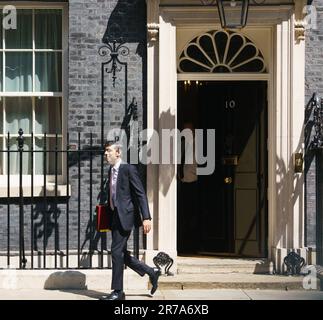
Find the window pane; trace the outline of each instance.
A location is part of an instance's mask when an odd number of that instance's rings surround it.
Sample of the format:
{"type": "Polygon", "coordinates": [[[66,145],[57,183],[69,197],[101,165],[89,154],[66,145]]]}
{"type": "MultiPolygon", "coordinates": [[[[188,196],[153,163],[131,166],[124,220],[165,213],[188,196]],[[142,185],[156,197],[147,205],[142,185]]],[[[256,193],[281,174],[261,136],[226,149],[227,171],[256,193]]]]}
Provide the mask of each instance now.
{"type": "Polygon", "coordinates": [[[32,129],[32,99],[29,97],[17,97],[11,98],[7,97],[6,100],[6,132],[10,131],[10,134],[18,134],[18,129],[22,128],[25,134],[31,133],[32,129]]]}
{"type": "MultiPolygon", "coordinates": [[[[54,152],[47,152],[46,159],[46,175],[55,175],[55,156],[56,138],[46,138],[46,150],[54,152]]],[[[35,174],[44,174],[44,152],[35,152],[35,174]]],[[[44,150],[44,138],[35,138],[35,150],[44,150]]],[[[58,175],[62,174],[62,153],[57,153],[57,173],[58,175]]],[[[62,151],[62,138],[57,138],[57,149],[62,151]]]]}
{"type": "Polygon", "coordinates": [[[22,10],[17,10],[17,29],[11,29],[5,30],[5,38],[6,48],[13,49],[32,49],[32,10],[20,9],[22,10]]]}
{"type": "MultiPolygon", "coordinates": [[[[3,134],[3,100],[5,99],[1,98],[0,105],[0,134],[3,134]]],[[[0,142],[0,149],[2,149],[2,146],[0,142]]]]}
{"type": "MultiPolygon", "coordinates": [[[[20,166],[20,154],[18,151],[17,136],[13,138],[10,138],[9,150],[17,151],[18,152],[11,152],[10,155],[10,174],[19,174],[20,166]]],[[[30,152],[23,152],[22,157],[22,174],[30,174],[31,172],[31,157],[30,152]]],[[[26,151],[30,150],[31,140],[30,138],[25,138],[24,141],[24,151],[26,151]]],[[[5,161],[7,164],[7,155],[5,155],[5,161]]],[[[8,139],[6,139],[6,145],[7,147],[7,143],[8,139]]]]}
{"type": "Polygon", "coordinates": [[[36,88],[34,89],[37,91],[43,91],[58,92],[62,91],[62,84],[61,86],[62,78],[62,60],[61,53],[53,52],[43,52],[39,53],[36,53],[36,66],[35,70],[36,74],[35,83],[36,88]]]}
{"type": "MultiPolygon", "coordinates": [[[[5,174],[4,169],[4,165],[3,160],[4,154],[2,151],[0,154],[0,175],[1,175],[5,174]]],[[[0,149],[3,150],[4,150],[3,143],[3,138],[0,138],[0,149]]]]}
{"type": "Polygon", "coordinates": [[[32,53],[25,53],[11,52],[6,54],[6,77],[5,82],[7,92],[10,91],[18,92],[25,91],[32,91],[32,53]]]}
{"type": "MultiPolygon", "coordinates": [[[[3,23],[0,23],[0,47],[2,50],[3,46],[3,23]]],[[[1,16],[0,14],[1,19],[2,17],[2,19],[6,16],[2,14],[1,16]]]]}
{"type": "MultiPolygon", "coordinates": [[[[2,84],[3,78],[3,54],[4,53],[0,52],[0,91],[3,91],[3,82],[2,84]]],[[[1,26],[1,22],[0,24],[1,26]]]]}
{"type": "Polygon", "coordinates": [[[42,134],[46,133],[53,134],[62,134],[62,113],[61,98],[49,97],[41,97],[41,99],[36,99],[35,112],[35,120],[36,118],[35,127],[35,134],[42,134]]]}
{"type": "Polygon", "coordinates": [[[62,49],[62,10],[35,10],[35,44],[36,48],[41,49],[62,49]]]}

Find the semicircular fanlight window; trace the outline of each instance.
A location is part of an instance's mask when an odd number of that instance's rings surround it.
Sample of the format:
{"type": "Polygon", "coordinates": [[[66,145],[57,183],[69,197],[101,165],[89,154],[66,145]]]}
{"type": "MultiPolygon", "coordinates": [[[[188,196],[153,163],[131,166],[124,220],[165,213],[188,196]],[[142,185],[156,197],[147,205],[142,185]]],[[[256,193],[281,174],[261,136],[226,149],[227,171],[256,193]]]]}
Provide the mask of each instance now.
{"type": "Polygon", "coordinates": [[[188,43],[182,52],[178,64],[179,73],[192,72],[228,73],[240,72],[259,73],[266,73],[266,68],[264,58],[260,51],[253,42],[246,37],[238,33],[230,31],[224,31],[211,31],[198,36],[188,43]]]}

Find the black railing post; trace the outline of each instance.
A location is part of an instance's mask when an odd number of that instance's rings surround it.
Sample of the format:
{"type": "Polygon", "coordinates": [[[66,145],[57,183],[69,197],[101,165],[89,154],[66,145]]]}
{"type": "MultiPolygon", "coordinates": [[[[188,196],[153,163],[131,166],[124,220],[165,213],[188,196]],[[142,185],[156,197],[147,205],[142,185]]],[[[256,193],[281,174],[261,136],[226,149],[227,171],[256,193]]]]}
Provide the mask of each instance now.
{"type": "Polygon", "coordinates": [[[23,180],[22,182],[23,174],[23,159],[24,143],[23,130],[20,128],[18,132],[19,136],[17,139],[18,143],[19,161],[19,253],[20,263],[19,268],[21,269],[25,269],[26,263],[27,261],[25,257],[24,242],[24,209],[23,188],[23,180]]]}
{"type": "Polygon", "coordinates": [[[33,165],[34,159],[34,136],[32,131],[31,136],[31,269],[35,268],[34,267],[34,222],[34,208],[33,210],[34,201],[33,196],[34,198],[34,163],[33,165]]]}
{"type": "Polygon", "coordinates": [[[89,201],[90,217],[90,234],[89,253],[89,258],[90,268],[92,268],[92,261],[93,233],[93,215],[92,211],[93,209],[92,204],[93,186],[92,187],[93,181],[93,166],[92,155],[93,145],[93,136],[91,131],[90,136],[90,197],[89,201]]]}
{"type": "Polygon", "coordinates": [[[67,139],[66,158],[66,203],[66,267],[68,270],[69,266],[69,195],[70,197],[69,190],[69,151],[70,147],[69,142],[69,133],[67,133],[67,139]]]}
{"type": "Polygon", "coordinates": [[[316,150],[315,155],[316,177],[316,238],[317,264],[323,265],[323,249],[322,242],[323,238],[322,233],[323,228],[322,227],[322,197],[321,199],[322,193],[323,176],[322,173],[322,149],[316,150]]]}
{"type": "Polygon", "coordinates": [[[78,159],[78,221],[78,230],[77,234],[78,236],[77,241],[77,245],[78,259],[77,257],[78,264],[78,268],[80,268],[81,256],[80,234],[81,222],[81,144],[80,140],[81,138],[81,134],[82,133],[78,132],[78,153],[77,151],[78,159]]]}
{"type": "Polygon", "coordinates": [[[10,134],[8,131],[7,142],[7,263],[8,269],[10,266],[10,134]]]}
{"type": "Polygon", "coordinates": [[[46,257],[47,237],[47,212],[48,214],[47,208],[48,210],[47,199],[47,172],[47,135],[48,134],[44,133],[44,147],[43,168],[43,175],[44,181],[43,179],[44,187],[43,194],[44,210],[43,229],[44,227],[43,234],[43,268],[46,269],[46,257]]]}
{"type": "Polygon", "coordinates": [[[55,269],[57,269],[57,250],[59,249],[58,246],[58,222],[57,218],[58,210],[58,198],[57,200],[58,194],[58,148],[58,135],[56,132],[55,139],[55,209],[54,214],[55,226],[54,230],[55,230],[54,234],[54,238],[55,246],[54,244],[55,258],[55,269]]]}

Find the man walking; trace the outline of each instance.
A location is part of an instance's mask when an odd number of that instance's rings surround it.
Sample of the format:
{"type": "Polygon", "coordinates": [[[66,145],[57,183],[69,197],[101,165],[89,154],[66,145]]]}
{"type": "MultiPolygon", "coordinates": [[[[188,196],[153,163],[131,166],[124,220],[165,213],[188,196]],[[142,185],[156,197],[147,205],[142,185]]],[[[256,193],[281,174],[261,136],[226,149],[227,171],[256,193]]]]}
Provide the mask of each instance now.
{"type": "Polygon", "coordinates": [[[152,285],[151,294],[154,294],[158,286],[158,279],[160,275],[160,270],[150,267],[129,254],[127,250],[127,242],[136,221],[135,212],[135,205],[139,209],[143,220],[142,224],[144,233],[147,234],[151,228],[151,219],[146,194],[135,166],[122,162],[121,155],[121,145],[116,142],[108,142],[105,146],[105,156],[107,161],[110,165],[107,184],[107,195],[109,210],[111,210],[112,220],[111,228],[112,234],[112,243],[111,247],[112,261],[112,279],[111,288],[113,291],[107,296],[100,299],[103,300],[125,300],[125,295],[123,289],[123,283],[124,265],[126,265],[142,276],[148,275],[152,285]]]}

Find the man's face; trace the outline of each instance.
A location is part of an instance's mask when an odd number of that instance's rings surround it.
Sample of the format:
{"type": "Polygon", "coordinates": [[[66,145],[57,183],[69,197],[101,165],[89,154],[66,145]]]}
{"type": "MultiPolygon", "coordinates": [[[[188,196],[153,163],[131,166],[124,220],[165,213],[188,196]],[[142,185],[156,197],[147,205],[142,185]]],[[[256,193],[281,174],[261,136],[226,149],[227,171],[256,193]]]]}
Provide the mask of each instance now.
{"type": "Polygon", "coordinates": [[[110,165],[114,165],[118,160],[120,157],[120,153],[118,149],[117,149],[113,146],[107,146],[105,150],[105,154],[104,152],[107,161],[110,165]]]}

